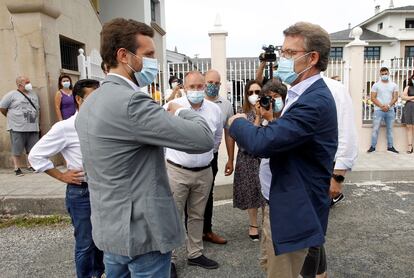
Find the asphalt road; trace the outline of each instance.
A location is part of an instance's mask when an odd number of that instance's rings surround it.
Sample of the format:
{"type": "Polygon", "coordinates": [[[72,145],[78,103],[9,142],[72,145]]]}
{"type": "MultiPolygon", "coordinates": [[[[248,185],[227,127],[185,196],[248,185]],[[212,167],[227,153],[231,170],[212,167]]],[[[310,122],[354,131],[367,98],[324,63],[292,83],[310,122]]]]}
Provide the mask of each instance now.
{"type": "MultiPolygon", "coordinates": [[[[346,198],[331,211],[326,248],[328,260],[329,277],[414,277],[414,183],[368,183],[346,185],[345,192],[346,198]]],[[[0,278],[19,277],[75,277],[73,257],[73,232],[70,225],[57,227],[27,228],[14,228],[0,229],[0,278]]],[[[215,205],[214,230],[229,239],[228,245],[221,246],[205,243],[205,255],[220,262],[220,268],[216,270],[208,270],[186,265],[184,248],[179,249],[178,275],[183,278],[206,277],[265,277],[258,266],[259,243],[250,241],[247,235],[248,226],[247,213],[233,208],[230,202],[220,201],[215,205]]]]}

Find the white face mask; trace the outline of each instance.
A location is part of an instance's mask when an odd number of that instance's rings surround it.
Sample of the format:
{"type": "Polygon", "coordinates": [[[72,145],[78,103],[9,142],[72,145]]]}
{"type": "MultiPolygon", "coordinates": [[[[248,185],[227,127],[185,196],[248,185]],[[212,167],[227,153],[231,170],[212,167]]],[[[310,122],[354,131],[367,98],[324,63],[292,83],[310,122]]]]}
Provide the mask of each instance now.
{"type": "Polygon", "coordinates": [[[177,88],[178,82],[174,82],[172,83],[171,84],[172,88],[174,89],[176,86],[177,88]]]}
{"type": "Polygon", "coordinates": [[[258,95],[254,94],[249,96],[248,97],[248,101],[249,101],[251,105],[255,105],[258,99],[258,95]]]}
{"type": "Polygon", "coordinates": [[[30,83],[27,84],[26,83],[24,87],[26,91],[31,91],[32,89],[32,84],[30,83]]]}
{"type": "Polygon", "coordinates": [[[62,86],[67,89],[68,88],[70,87],[71,83],[68,81],[64,81],[63,83],[62,81],[62,86]]]}

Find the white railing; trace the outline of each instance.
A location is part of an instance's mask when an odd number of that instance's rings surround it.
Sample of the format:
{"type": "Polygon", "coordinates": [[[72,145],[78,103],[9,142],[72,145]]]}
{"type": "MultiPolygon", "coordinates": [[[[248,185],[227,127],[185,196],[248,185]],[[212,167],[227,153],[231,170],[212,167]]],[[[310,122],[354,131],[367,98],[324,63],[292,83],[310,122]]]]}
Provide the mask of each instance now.
{"type": "Polygon", "coordinates": [[[381,67],[388,67],[390,74],[390,79],[397,84],[398,88],[399,96],[398,100],[395,106],[396,116],[396,121],[399,122],[401,121],[402,112],[405,102],[401,98],[402,93],[409,77],[414,73],[414,58],[401,59],[392,59],[388,61],[378,60],[365,60],[364,73],[364,90],[362,93],[362,99],[363,111],[362,116],[364,122],[368,123],[372,121],[374,106],[371,101],[371,89],[373,84],[379,80],[379,73],[381,67]]]}
{"type": "Polygon", "coordinates": [[[335,60],[329,60],[328,66],[326,71],[324,73],[325,76],[331,78],[335,76],[339,76],[339,80],[340,78],[341,82],[344,82],[345,72],[345,61],[341,60],[333,59],[335,60]]]}

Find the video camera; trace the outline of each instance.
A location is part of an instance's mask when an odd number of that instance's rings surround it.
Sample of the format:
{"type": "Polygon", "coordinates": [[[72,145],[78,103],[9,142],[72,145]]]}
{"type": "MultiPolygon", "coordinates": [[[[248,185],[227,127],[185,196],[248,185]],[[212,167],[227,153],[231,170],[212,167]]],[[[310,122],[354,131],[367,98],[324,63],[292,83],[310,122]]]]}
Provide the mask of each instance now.
{"type": "Polygon", "coordinates": [[[275,62],[277,58],[275,53],[276,49],[275,46],[271,45],[266,46],[264,44],[262,48],[265,52],[260,55],[259,58],[260,61],[273,62],[275,62]]]}
{"type": "Polygon", "coordinates": [[[269,110],[270,108],[271,103],[273,108],[275,104],[275,100],[270,96],[264,96],[260,98],[259,101],[260,106],[267,110],[269,110]]]}

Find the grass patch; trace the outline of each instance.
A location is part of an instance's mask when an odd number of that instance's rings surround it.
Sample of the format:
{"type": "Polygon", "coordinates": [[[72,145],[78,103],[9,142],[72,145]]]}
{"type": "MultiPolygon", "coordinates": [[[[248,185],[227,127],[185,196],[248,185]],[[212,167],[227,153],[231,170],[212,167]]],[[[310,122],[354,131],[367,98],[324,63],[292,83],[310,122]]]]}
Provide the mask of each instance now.
{"type": "Polygon", "coordinates": [[[0,229],[9,227],[13,226],[25,228],[29,228],[41,226],[53,226],[66,225],[71,223],[70,217],[61,215],[41,216],[26,215],[22,216],[0,216],[0,229]]]}

